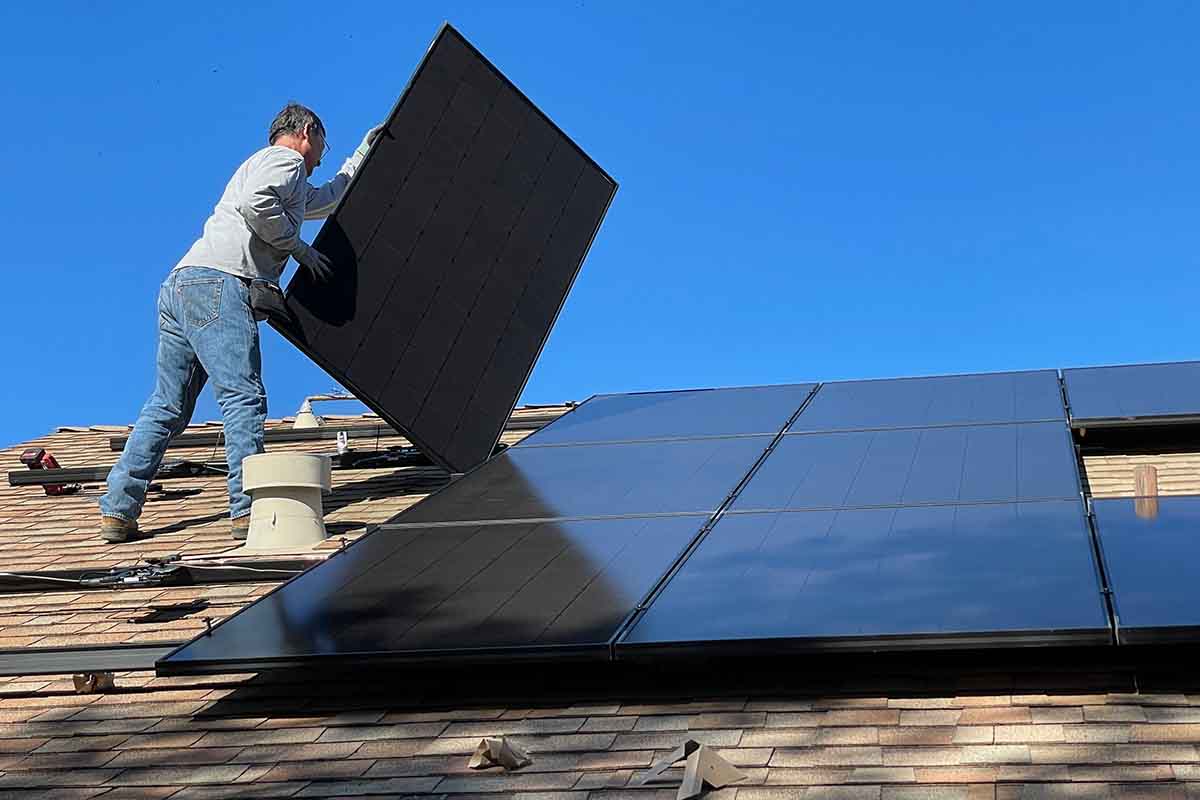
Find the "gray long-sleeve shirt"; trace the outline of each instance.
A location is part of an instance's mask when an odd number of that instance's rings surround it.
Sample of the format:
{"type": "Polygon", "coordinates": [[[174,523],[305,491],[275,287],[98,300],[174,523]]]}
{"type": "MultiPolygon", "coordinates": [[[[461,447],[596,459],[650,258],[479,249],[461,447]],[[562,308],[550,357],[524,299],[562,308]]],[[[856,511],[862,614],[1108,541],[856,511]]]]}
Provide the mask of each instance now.
{"type": "Polygon", "coordinates": [[[204,227],[202,235],[175,267],[204,266],[251,279],[259,278],[277,282],[290,255],[302,263],[310,257],[311,247],[300,238],[301,221],[325,217],[333,210],[363,158],[357,151],[347,160],[334,178],[317,189],[308,183],[303,157],[292,149],[280,146],[268,146],[252,155],[237,169],[204,227]]]}

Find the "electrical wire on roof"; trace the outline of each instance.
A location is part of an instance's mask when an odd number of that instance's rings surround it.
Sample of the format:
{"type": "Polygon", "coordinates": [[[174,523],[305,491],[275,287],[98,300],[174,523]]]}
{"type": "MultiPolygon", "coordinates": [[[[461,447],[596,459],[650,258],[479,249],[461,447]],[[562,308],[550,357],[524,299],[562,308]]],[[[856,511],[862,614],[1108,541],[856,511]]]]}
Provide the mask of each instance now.
{"type": "Polygon", "coordinates": [[[30,574],[26,574],[6,572],[0,572],[0,577],[4,577],[33,580],[39,582],[48,581],[66,583],[74,585],[80,585],[80,580],[76,579],[60,578],[52,576],[42,576],[30,574]]]}
{"type": "Polygon", "coordinates": [[[269,573],[291,575],[298,575],[303,570],[293,570],[266,568],[252,567],[241,565],[206,565],[189,562],[185,565],[187,569],[230,570],[237,570],[261,573],[269,573]]]}

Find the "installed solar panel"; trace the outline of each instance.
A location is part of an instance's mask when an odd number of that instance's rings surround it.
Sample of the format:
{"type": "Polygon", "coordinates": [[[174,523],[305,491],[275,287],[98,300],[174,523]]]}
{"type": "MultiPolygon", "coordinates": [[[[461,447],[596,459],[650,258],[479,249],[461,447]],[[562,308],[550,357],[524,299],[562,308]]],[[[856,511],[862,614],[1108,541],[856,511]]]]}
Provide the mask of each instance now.
{"type": "Polygon", "coordinates": [[[996,502],[1078,497],[1080,489],[1070,434],[1065,423],[1041,423],[787,435],[750,480],[733,505],[733,510],[804,509],[942,503],[996,502]]]}
{"type": "Polygon", "coordinates": [[[338,277],[328,284],[314,281],[301,269],[288,287],[287,302],[293,321],[278,330],[438,463],[454,471],[465,471],[488,458],[545,341],[614,194],[617,184],[451,27],[446,25],[438,34],[338,208],[319,232],[313,246],[333,259],[338,277]]]}
{"type": "Polygon", "coordinates": [[[756,434],[777,434],[807,398],[816,384],[789,385],[642,393],[598,395],[521,442],[521,447],[552,444],[579,443],[756,434]]]}
{"type": "Polygon", "coordinates": [[[1106,423],[1117,424],[1130,420],[1168,418],[1200,418],[1200,362],[1183,362],[1072,369],[1063,371],[1073,425],[1095,427],[1106,423]]]}
{"type": "Polygon", "coordinates": [[[422,528],[376,532],[316,569],[310,571],[158,663],[163,672],[197,672],[286,666],[333,658],[343,661],[491,657],[547,651],[606,658],[608,643],[621,624],[692,539],[703,520],[675,517],[484,526],[422,528]]]}
{"type": "Polygon", "coordinates": [[[1119,639],[1123,644],[1175,641],[1200,641],[1200,496],[1174,496],[1148,499],[1099,499],[1092,501],[1096,524],[1114,597],[1119,639]]]}
{"type": "Polygon", "coordinates": [[[1057,420],[1065,417],[1057,375],[1053,370],[1039,371],[824,383],[809,405],[792,426],[792,432],[825,431],[1057,420]]]}
{"type": "Polygon", "coordinates": [[[691,513],[705,514],[715,511],[769,444],[772,437],[744,437],[734,438],[539,448],[512,448],[493,458],[487,464],[413,507],[397,520],[397,524],[602,516],[691,513]]]}
{"type": "Polygon", "coordinates": [[[729,515],[717,524],[618,645],[617,654],[689,644],[708,649],[753,648],[759,651],[794,648],[985,645],[990,644],[1107,642],[1108,626],[1081,502],[1073,501],[729,515]]]}

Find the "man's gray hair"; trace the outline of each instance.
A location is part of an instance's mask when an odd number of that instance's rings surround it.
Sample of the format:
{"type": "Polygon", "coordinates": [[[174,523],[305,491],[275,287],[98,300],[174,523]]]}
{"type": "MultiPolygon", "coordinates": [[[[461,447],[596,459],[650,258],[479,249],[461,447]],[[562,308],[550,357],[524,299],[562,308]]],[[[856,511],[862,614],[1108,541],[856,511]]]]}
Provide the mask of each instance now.
{"type": "Polygon", "coordinates": [[[308,126],[324,135],[325,131],[323,124],[318,116],[310,109],[298,103],[288,103],[276,116],[270,125],[268,137],[268,144],[274,144],[279,137],[288,134],[302,135],[308,126]]]}

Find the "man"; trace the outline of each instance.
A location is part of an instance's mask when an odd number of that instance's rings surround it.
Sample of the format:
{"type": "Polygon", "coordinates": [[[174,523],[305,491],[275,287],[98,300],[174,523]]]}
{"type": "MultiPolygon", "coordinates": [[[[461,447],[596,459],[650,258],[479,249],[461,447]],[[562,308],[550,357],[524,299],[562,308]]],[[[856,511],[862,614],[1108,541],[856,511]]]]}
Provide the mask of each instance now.
{"type": "Polygon", "coordinates": [[[333,209],[382,127],[373,127],[333,179],[317,189],[307,182],[326,152],[325,128],[315,113],[300,104],[289,104],[276,116],[269,129],[267,147],[255,153],[237,169],[196,242],[163,282],[158,299],[159,328],[156,387],[142,410],[122,454],[109,475],[107,492],[100,501],[102,539],[121,543],[135,535],[148,486],[158,470],[169,440],[188,426],[199,391],[210,377],[223,416],[233,539],[245,540],[249,527],[250,499],[242,489],[242,459],[263,452],[263,429],[267,408],[263,383],[256,311],[271,306],[269,302],[251,304],[252,297],[278,298],[278,281],[289,255],[321,281],[332,274],[329,260],[299,238],[302,220],[326,217],[333,209]]]}

